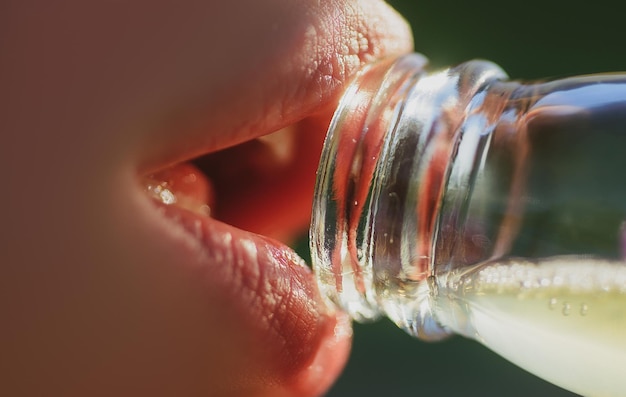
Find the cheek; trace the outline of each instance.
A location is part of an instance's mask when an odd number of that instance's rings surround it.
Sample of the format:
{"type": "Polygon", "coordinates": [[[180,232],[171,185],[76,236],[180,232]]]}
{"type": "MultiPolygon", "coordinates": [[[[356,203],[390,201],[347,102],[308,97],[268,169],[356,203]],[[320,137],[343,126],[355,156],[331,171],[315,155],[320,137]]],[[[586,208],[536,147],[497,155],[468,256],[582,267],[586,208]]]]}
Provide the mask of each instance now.
{"type": "Polygon", "coordinates": [[[1,254],[4,275],[0,281],[0,310],[3,314],[3,325],[0,330],[4,363],[12,363],[10,368],[4,368],[3,390],[16,391],[10,395],[42,395],[57,392],[61,395],[215,395],[215,390],[264,388],[267,378],[262,354],[245,333],[227,303],[207,294],[191,272],[175,265],[177,258],[165,244],[161,244],[136,222],[137,214],[127,210],[130,199],[122,195],[101,193],[99,198],[85,199],[85,205],[50,205],[44,200],[36,210],[41,216],[27,231],[14,230],[18,241],[27,242],[29,246],[15,246],[1,254]]]}

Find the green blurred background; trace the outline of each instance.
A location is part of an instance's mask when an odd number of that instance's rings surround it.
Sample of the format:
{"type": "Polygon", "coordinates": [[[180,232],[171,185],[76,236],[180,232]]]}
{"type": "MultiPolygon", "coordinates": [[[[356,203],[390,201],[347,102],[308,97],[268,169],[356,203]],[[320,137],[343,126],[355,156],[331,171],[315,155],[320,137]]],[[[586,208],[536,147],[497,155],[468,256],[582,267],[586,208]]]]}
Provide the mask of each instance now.
{"type": "MultiPolygon", "coordinates": [[[[514,79],[556,78],[571,75],[626,70],[626,53],[624,45],[626,30],[624,7],[620,2],[603,0],[587,1],[526,0],[521,2],[488,0],[484,1],[392,0],[388,2],[409,20],[413,28],[416,50],[429,57],[433,66],[440,67],[451,65],[475,58],[488,59],[497,63],[514,79]]],[[[507,362],[477,343],[457,337],[442,342],[429,344],[411,338],[386,320],[374,324],[356,325],[353,350],[349,363],[342,376],[328,394],[329,397],[410,396],[479,396],[488,397],[545,396],[558,397],[575,395],[545,382],[507,362]]],[[[307,259],[308,253],[307,242],[302,241],[298,251],[307,259]]]]}

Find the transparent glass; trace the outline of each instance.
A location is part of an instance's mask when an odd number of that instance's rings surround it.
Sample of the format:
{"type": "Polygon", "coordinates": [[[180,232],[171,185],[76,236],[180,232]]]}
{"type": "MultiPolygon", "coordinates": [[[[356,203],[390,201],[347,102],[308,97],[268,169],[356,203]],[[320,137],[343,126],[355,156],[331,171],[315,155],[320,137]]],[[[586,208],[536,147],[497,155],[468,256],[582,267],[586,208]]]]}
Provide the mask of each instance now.
{"type": "Polygon", "coordinates": [[[527,370],[572,391],[588,396],[617,396],[626,394],[626,273],[624,224],[626,220],[626,75],[593,75],[529,84],[511,82],[499,67],[487,61],[471,61],[442,71],[428,72],[424,56],[414,54],[373,64],[362,71],[345,94],[331,124],[320,162],[310,235],[314,269],[321,289],[327,298],[360,322],[385,315],[410,333],[424,340],[437,340],[454,333],[474,338],[527,370]]]}

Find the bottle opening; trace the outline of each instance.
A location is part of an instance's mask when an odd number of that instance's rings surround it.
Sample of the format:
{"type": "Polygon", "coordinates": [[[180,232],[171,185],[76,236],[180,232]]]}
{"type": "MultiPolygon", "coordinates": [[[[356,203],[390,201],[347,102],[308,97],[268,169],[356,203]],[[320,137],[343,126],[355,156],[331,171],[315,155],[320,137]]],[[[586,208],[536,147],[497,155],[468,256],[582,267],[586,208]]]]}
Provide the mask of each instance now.
{"type": "Polygon", "coordinates": [[[476,61],[434,73],[425,73],[426,59],[417,53],[371,65],[363,70],[346,92],[332,121],[323,151],[318,174],[311,230],[311,248],[315,272],[324,296],[359,321],[374,319],[384,314],[406,331],[426,339],[432,339],[446,333],[439,327],[429,310],[432,293],[427,279],[432,276],[441,199],[467,108],[474,94],[490,80],[504,76],[503,72],[491,63],[476,61]]]}
{"type": "Polygon", "coordinates": [[[407,92],[419,78],[427,61],[422,55],[414,54],[398,59],[391,59],[368,66],[359,73],[344,95],[331,123],[322,154],[316,182],[310,238],[314,268],[322,293],[333,303],[349,313],[353,318],[361,321],[376,318],[381,314],[373,285],[371,230],[372,197],[374,186],[375,171],[383,150],[384,138],[395,126],[399,111],[407,92]]]}

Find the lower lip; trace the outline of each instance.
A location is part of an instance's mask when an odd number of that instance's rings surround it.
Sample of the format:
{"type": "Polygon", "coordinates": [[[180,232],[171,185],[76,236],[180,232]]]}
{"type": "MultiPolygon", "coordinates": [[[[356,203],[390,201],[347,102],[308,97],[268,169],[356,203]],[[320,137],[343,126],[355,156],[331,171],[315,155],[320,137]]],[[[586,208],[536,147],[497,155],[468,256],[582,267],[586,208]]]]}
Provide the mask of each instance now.
{"type": "Polygon", "coordinates": [[[326,390],[335,378],[347,359],[351,334],[349,321],[342,317],[338,320],[335,313],[330,313],[322,301],[310,271],[294,251],[278,242],[265,237],[241,230],[218,221],[175,206],[157,203],[160,212],[175,225],[181,226],[191,243],[185,245],[186,252],[180,254],[201,269],[207,284],[207,290],[227,303],[241,320],[243,331],[251,338],[262,342],[269,366],[279,379],[278,383],[299,395],[317,395],[326,390]]]}

